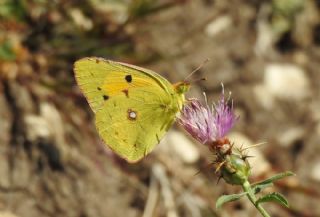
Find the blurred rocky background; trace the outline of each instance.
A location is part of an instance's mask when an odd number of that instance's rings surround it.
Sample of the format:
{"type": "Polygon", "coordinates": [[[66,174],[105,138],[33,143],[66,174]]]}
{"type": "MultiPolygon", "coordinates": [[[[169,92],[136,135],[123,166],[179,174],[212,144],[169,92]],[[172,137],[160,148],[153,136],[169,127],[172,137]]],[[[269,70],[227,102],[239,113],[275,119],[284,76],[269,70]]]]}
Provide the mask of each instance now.
{"type": "Polygon", "coordinates": [[[234,144],[248,146],[262,142],[267,142],[260,147],[248,150],[253,167],[252,182],[289,169],[298,175],[277,183],[274,188],[286,196],[291,204],[290,210],[272,203],[265,208],[275,217],[311,217],[320,216],[320,11],[320,1],[316,0],[143,0],[53,0],[0,0],[0,217],[7,217],[115,217],[162,216],[173,217],[260,216],[247,200],[227,204],[220,210],[214,209],[216,198],[225,193],[236,193],[240,191],[239,187],[231,187],[219,180],[210,164],[214,158],[207,149],[189,138],[181,128],[174,126],[161,143],[148,157],[136,164],[128,164],[114,156],[103,144],[96,133],[93,114],[75,83],[72,69],[74,60],[87,56],[97,56],[130,63],[152,69],[174,82],[182,80],[206,59],[211,60],[194,75],[194,79],[206,77],[207,81],[194,83],[188,96],[203,99],[202,91],[206,93],[210,102],[218,99],[223,81],[226,91],[231,91],[236,111],[241,117],[230,136],[234,144]]]}

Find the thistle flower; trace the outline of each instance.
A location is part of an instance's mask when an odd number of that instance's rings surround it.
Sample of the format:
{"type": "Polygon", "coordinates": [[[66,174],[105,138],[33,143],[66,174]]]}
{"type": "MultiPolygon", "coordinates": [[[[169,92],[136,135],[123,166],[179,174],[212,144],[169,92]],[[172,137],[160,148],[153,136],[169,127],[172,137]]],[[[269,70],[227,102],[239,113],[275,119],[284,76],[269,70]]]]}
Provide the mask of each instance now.
{"type": "Polygon", "coordinates": [[[191,99],[190,103],[185,106],[182,110],[181,115],[178,121],[185,129],[191,136],[203,144],[210,144],[216,142],[224,137],[231,129],[234,125],[238,118],[234,113],[233,104],[228,105],[229,99],[225,100],[224,89],[222,92],[220,99],[217,104],[213,104],[211,108],[208,106],[207,99],[205,106],[200,103],[197,99],[191,99]]]}
{"type": "Polygon", "coordinates": [[[222,94],[217,104],[214,103],[210,109],[206,100],[206,105],[202,105],[199,100],[195,99],[190,100],[188,104],[184,106],[178,121],[192,137],[208,147],[210,151],[214,152],[216,158],[213,164],[216,168],[216,172],[220,172],[220,178],[222,178],[229,184],[242,186],[244,193],[228,195],[224,195],[219,198],[216,203],[217,208],[221,206],[225,203],[237,200],[244,196],[246,196],[261,214],[264,217],[271,217],[261,205],[262,202],[274,201],[288,207],[288,203],[285,197],[278,193],[273,193],[257,198],[255,194],[270,185],[275,181],[284,177],[294,175],[292,172],[281,173],[262,181],[252,185],[249,181],[251,167],[245,156],[242,152],[234,148],[232,143],[225,136],[232,128],[239,117],[235,115],[233,108],[233,102],[229,103],[230,95],[226,100],[225,97],[224,90],[222,85],[222,94]]]}

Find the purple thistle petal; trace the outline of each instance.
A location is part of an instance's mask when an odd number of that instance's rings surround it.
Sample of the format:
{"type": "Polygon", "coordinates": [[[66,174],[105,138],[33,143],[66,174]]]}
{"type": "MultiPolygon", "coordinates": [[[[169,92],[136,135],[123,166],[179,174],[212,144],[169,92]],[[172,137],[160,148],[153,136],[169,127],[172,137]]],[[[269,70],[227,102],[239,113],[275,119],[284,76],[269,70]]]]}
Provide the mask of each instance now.
{"type": "Polygon", "coordinates": [[[185,106],[184,107],[181,113],[181,117],[179,118],[179,122],[185,129],[193,137],[201,143],[204,144],[210,141],[212,141],[213,138],[214,126],[212,123],[214,122],[214,117],[211,111],[208,107],[204,107],[197,99],[192,99],[190,103],[185,106]]]}
{"type": "Polygon", "coordinates": [[[223,92],[219,101],[218,102],[218,106],[217,104],[214,108],[215,112],[214,117],[214,125],[216,126],[216,130],[215,135],[216,140],[223,138],[231,129],[234,125],[238,118],[234,113],[233,108],[233,102],[230,107],[230,105],[228,105],[228,100],[225,100],[224,92],[223,92]]]}
{"type": "Polygon", "coordinates": [[[185,105],[181,113],[181,115],[178,121],[192,137],[199,141],[200,143],[205,144],[211,143],[223,138],[231,129],[239,118],[234,114],[233,105],[229,106],[228,104],[229,100],[225,100],[224,91],[222,91],[221,97],[217,105],[215,105],[213,109],[210,109],[208,105],[204,106],[196,99],[192,99],[187,105],[185,105]]]}

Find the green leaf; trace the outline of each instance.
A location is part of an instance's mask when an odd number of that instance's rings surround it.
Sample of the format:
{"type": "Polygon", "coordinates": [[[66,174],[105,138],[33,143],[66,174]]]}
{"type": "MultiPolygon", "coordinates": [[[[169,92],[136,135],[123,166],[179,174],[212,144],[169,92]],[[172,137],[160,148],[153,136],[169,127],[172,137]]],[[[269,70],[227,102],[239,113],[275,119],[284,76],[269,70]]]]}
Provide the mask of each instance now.
{"type": "Polygon", "coordinates": [[[224,195],[219,197],[216,203],[216,209],[220,208],[222,205],[228,202],[235,201],[239,199],[243,196],[247,194],[247,192],[242,193],[238,194],[224,195]]]}
{"type": "Polygon", "coordinates": [[[256,194],[262,191],[263,189],[273,186],[273,183],[267,183],[265,184],[257,184],[253,187],[252,188],[254,192],[254,194],[256,194]]]}
{"type": "Polygon", "coordinates": [[[154,6],[154,1],[148,0],[135,0],[137,1],[132,1],[134,2],[130,5],[129,10],[130,15],[134,17],[141,17],[148,14],[149,13],[151,13],[154,6]]]}
{"type": "Polygon", "coordinates": [[[279,193],[273,192],[275,193],[268,194],[258,199],[256,203],[259,204],[259,203],[270,202],[276,202],[288,208],[289,206],[289,204],[285,197],[279,193]]]}
{"type": "Polygon", "coordinates": [[[295,175],[294,173],[290,171],[285,171],[287,172],[280,173],[273,176],[263,181],[256,183],[255,183],[251,186],[254,187],[258,185],[263,185],[271,183],[273,183],[273,182],[283,178],[286,177],[295,175]]]}
{"type": "Polygon", "coordinates": [[[14,60],[16,56],[12,48],[11,43],[7,40],[8,41],[4,41],[1,45],[0,43],[0,61],[1,59],[4,60],[14,60]]]}

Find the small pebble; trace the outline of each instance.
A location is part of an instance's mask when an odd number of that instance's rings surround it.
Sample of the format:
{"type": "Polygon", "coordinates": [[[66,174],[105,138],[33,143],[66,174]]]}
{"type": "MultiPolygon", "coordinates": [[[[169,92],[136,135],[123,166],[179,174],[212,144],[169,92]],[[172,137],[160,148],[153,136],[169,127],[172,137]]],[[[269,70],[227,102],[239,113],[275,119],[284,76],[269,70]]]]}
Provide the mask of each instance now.
{"type": "Polygon", "coordinates": [[[264,79],[264,84],[267,89],[272,95],[281,99],[290,100],[299,100],[303,99],[308,96],[309,96],[310,92],[310,83],[306,74],[304,70],[296,65],[290,64],[283,64],[273,63],[266,66],[265,70],[264,79]]]}
{"type": "Polygon", "coordinates": [[[40,138],[47,138],[51,136],[50,128],[49,124],[43,117],[35,115],[27,115],[25,118],[26,129],[27,131],[27,136],[28,140],[33,141],[35,141],[40,138]]]}
{"type": "Polygon", "coordinates": [[[304,129],[301,127],[294,127],[280,133],[278,140],[279,140],[279,144],[284,147],[288,147],[293,144],[294,144],[294,142],[300,139],[302,139],[305,133],[304,129]]]}
{"type": "Polygon", "coordinates": [[[184,163],[192,164],[199,160],[200,156],[199,150],[197,148],[184,134],[178,131],[172,130],[167,134],[163,142],[167,143],[166,146],[172,154],[174,151],[174,155],[178,156],[184,163]]]}
{"type": "Polygon", "coordinates": [[[275,101],[273,96],[268,90],[265,85],[259,84],[255,86],[254,86],[253,90],[254,96],[255,96],[257,101],[261,106],[267,110],[271,110],[274,106],[275,101]]]}
{"type": "Polygon", "coordinates": [[[312,167],[310,175],[313,180],[318,181],[320,182],[320,158],[318,161],[314,163],[313,167],[312,167]]]}
{"type": "Polygon", "coordinates": [[[207,25],[205,29],[205,33],[210,37],[213,37],[217,35],[221,32],[228,28],[232,25],[232,20],[230,16],[225,15],[220,17],[212,21],[207,25]]]}

